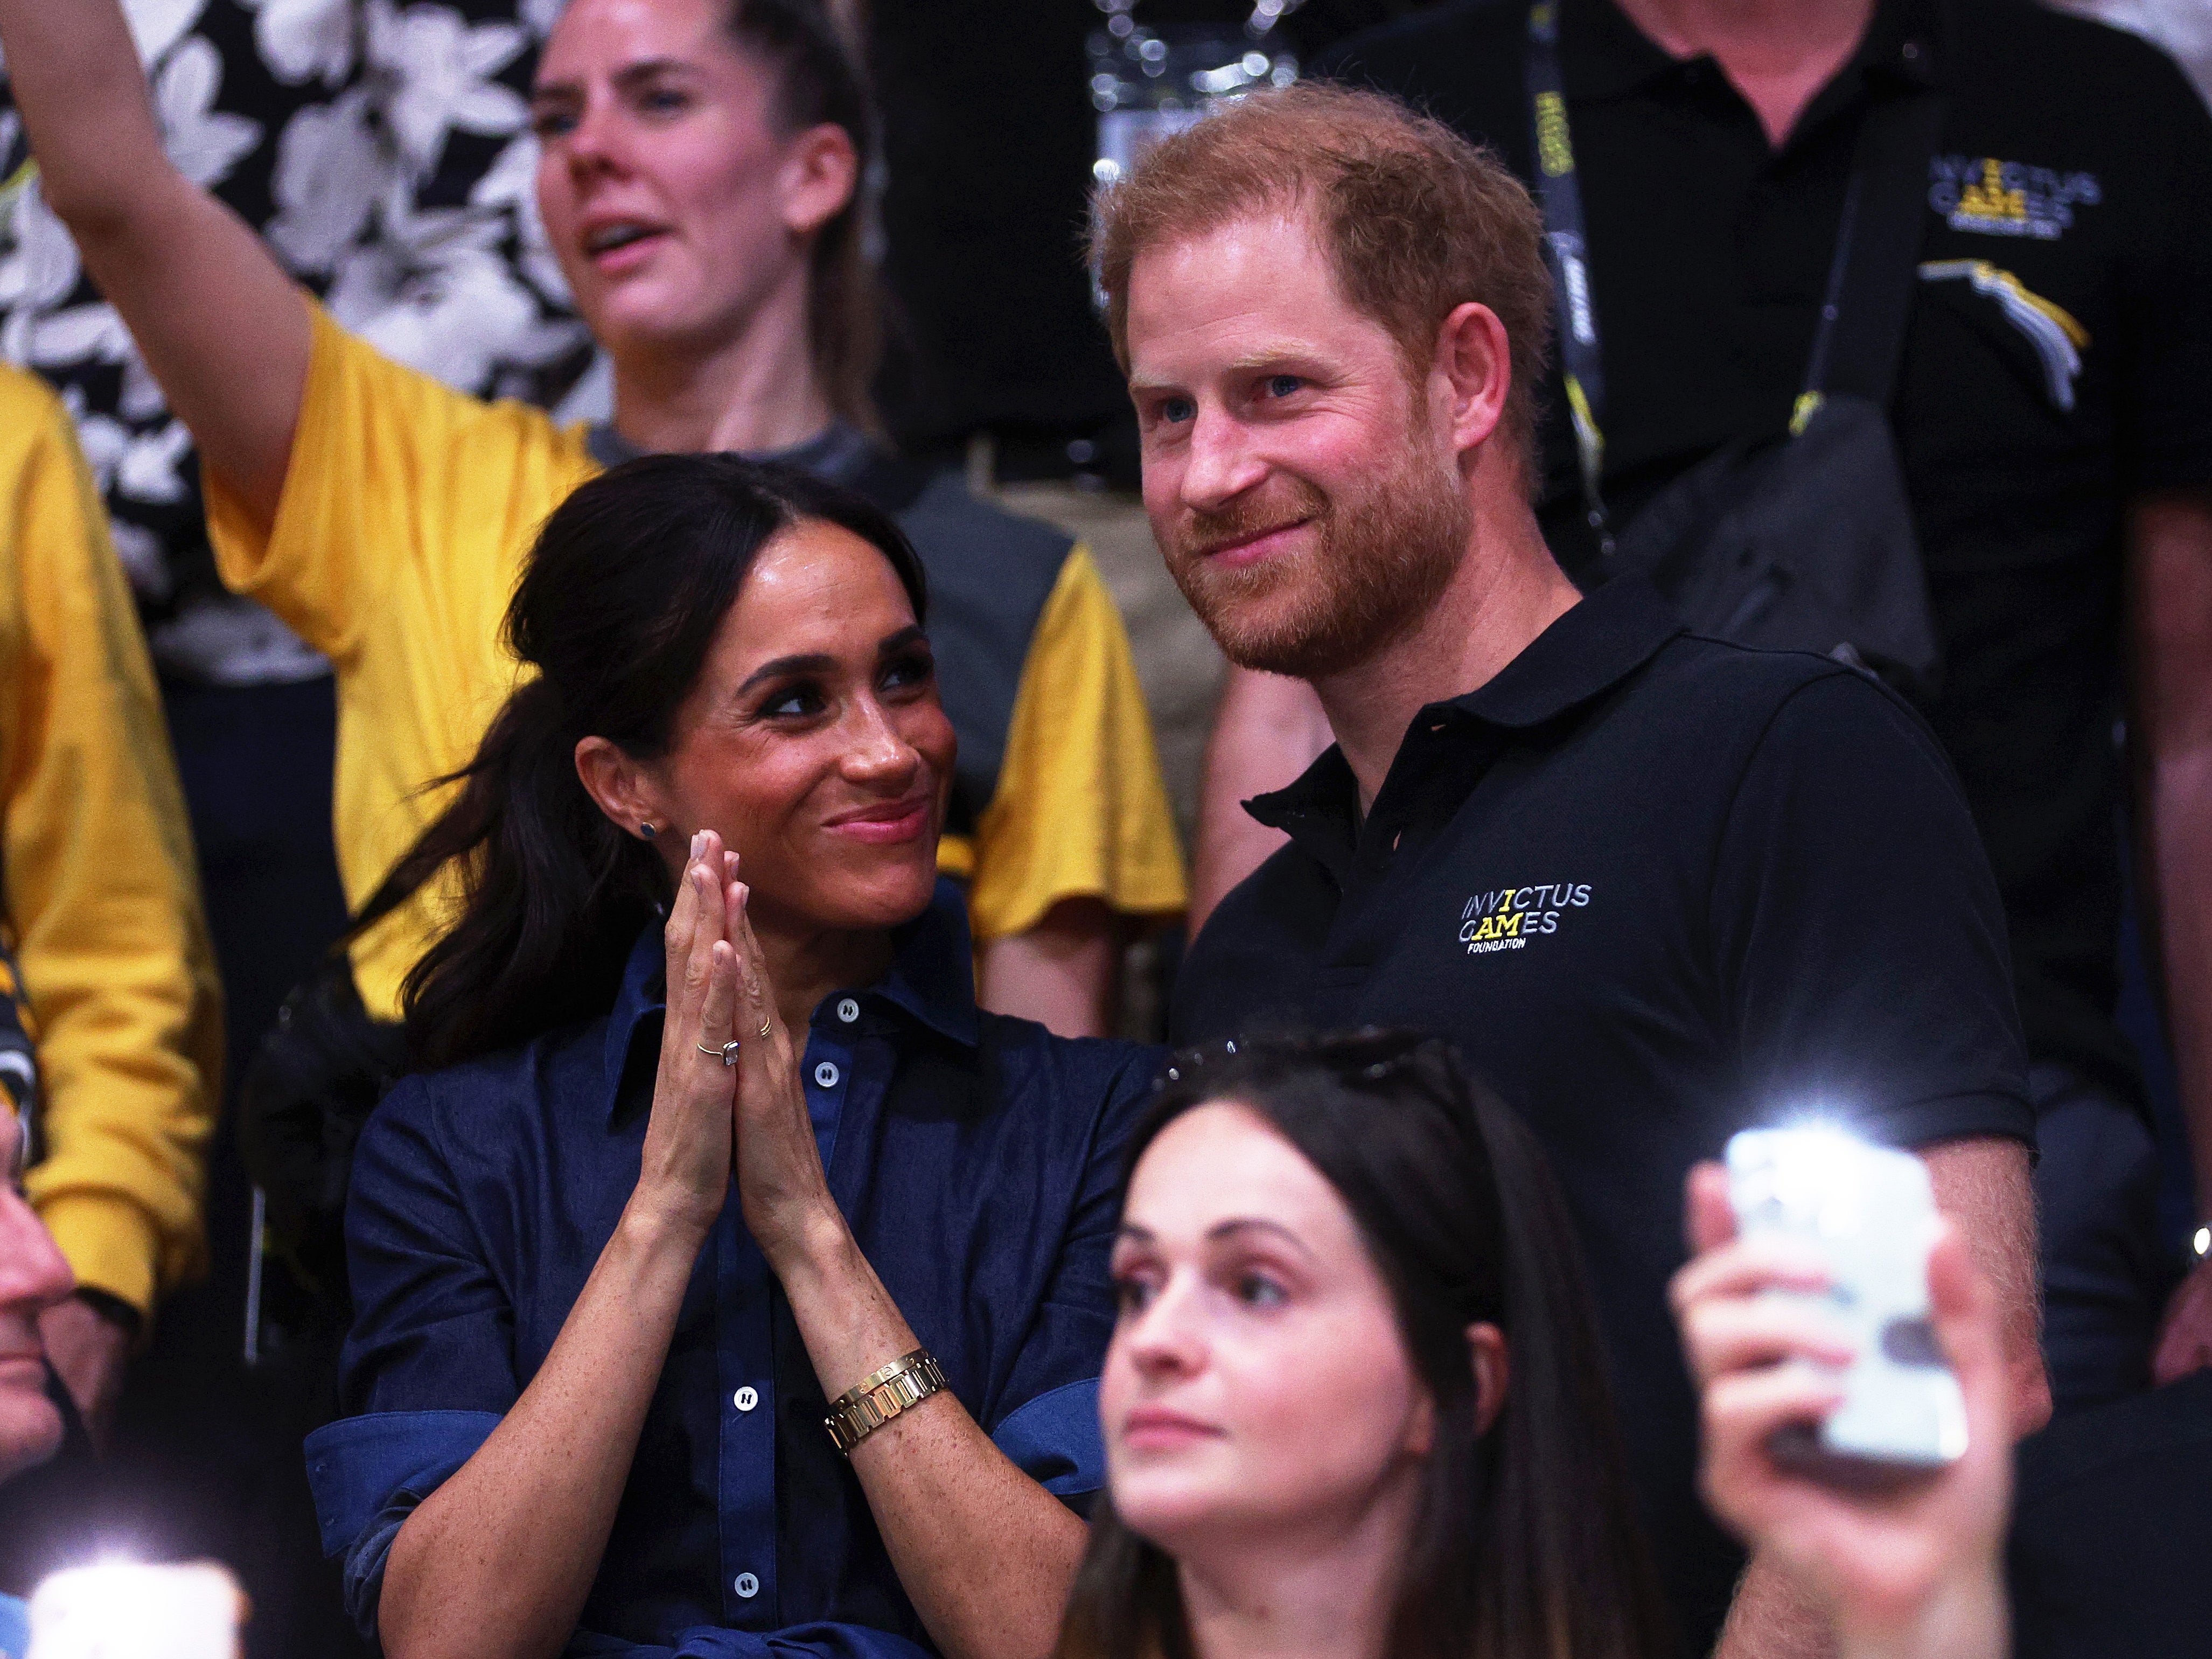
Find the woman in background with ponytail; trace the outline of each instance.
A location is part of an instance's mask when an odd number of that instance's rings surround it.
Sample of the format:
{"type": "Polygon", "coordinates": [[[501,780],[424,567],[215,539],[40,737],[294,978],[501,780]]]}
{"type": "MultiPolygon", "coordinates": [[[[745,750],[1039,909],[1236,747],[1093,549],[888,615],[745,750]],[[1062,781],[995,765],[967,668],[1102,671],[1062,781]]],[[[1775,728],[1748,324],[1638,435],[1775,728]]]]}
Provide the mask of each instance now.
{"type": "Polygon", "coordinates": [[[1069,1499],[1101,1481],[1094,1385],[1112,1317],[1105,1275],[1120,1151],[1151,1054],[977,1011],[963,905],[936,866],[956,744],[935,690],[921,566],[896,525],[862,500],[793,471],[719,455],[635,460],[584,485],[547,520],[508,609],[507,639],[532,677],[510,696],[409,866],[458,873],[463,906],[406,984],[407,1032],[425,1066],[380,1105],[357,1149],[347,1242],[357,1311],[341,1381],[346,1416],[308,1443],[326,1549],[343,1557],[349,1605],[392,1659],[647,1656],[1028,1659],[1048,1648],[1085,1536],[1069,1499]]]}
{"type": "MultiPolygon", "coordinates": [[[[574,487],[605,467],[644,453],[726,452],[780,459],[858,490],[899,519],[932,574],[948,712],[962,738],[941,864],[966,884],[988,1005],[1078,1035],[1110,1031],[1123,926],[1182,910],[1186,895],[1172,817],[1121,618],[1088,553],[1056,532],[973,498],[958,475],[911,467],[882,448],[869,397],[881,319],[864,191],[875,125],[863,66],[824,0],[568,0],[538,62],[532,103],[539,152],[535,198],[550,256],[612,369],[611,419],[562,427],[536,408],[467,398],[392,360],[300,291],[261,240],[166,156],[119,0],[0,0],[8,80],[40,161],[40,185],[201,452],[211,544],[225,584],[264,604],[333,663],[339,701],[334,829],[349,903],[359,908],[444,803],[422,786],[466,761],[514,677],[498,625],[535,528],[574,487]]],[[[396,1018],[401,983],[456,899],[445,886],[412,895],[353,940],[350,960],[368,1014],[396,1018]]]]}

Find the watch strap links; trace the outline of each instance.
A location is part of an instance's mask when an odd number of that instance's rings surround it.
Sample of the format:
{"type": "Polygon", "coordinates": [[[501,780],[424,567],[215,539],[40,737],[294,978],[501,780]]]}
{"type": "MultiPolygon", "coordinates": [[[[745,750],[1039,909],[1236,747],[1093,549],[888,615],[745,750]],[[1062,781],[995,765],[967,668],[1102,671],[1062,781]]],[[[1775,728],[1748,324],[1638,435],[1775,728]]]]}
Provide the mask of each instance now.
{"type": "Polygon", "coordinates": [[[872,1374],[832,1402],[823,1425],[838,1452],[848,1456],[862,1440],[896,1417],[949,1386],[938,1361],[925,1349],[915,1349],[872,1374]]]}

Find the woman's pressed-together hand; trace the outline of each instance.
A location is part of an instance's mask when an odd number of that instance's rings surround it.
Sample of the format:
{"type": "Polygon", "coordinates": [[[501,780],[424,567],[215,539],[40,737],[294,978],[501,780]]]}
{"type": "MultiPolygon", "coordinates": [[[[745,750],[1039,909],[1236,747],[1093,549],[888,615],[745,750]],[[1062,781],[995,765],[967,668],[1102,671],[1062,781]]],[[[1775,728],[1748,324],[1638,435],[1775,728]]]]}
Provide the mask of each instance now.
{"type": "Polygon", "coordinates": [[[714,831],[695,835],[665,926],[667,1001],[656,1083],[635,1204],[650,1219],[705,1235],[726,1200],[732,1167],[732,1109],[738,1068],[724,1064],[718,1050],[734,1038],[738,959],[727,934],[727,917],[734,905],[736,855],[726,853],[714,831]]]}
{"type": "Polygon", "coordinates": [[[786,1026],[749,914],[749,888],[733,882],[726,913],[727,939],[736,951],[737,1034],[743,1044],[738,1057],[734,1110],[735,1172],[742,1212],[748,1230],[779,1277],[802,1261],[849,1243],[842,1216],[831,1199],[800,1077],[802,1054],[786,1026]]]}

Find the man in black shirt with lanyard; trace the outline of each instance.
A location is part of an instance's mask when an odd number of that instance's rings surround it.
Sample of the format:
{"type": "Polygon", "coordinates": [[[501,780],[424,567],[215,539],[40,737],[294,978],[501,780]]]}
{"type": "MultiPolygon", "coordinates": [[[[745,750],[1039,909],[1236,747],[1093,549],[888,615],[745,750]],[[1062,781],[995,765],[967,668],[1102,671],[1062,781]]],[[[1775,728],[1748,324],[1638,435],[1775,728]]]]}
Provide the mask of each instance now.
{"type": "MultiPolygon", "coordinates": [[[[2003,892],[2038,1114],[2051,1380],[2062,1412],[2146,1384],[2169,1276],[2151,1221],[2156,1168],[2132,1052],[2116,1024],[2123,757],[2112,736],[2126,680],[2141,886],[2155,915],[2183,1104],[2194,1148],[2200,1220],[2212,1219],[2212,120],[2174,65],[2131,36],[2009,0],[1805,0],[1753,9],[1698,0],[1557,0],[1558,103],[1546,143],[1571,144],[1581,235],[1558,375],[1549,390],[1540,513],[1550,546],[1585,586],[1610,574],[1591,522],[1595,501],[1614,529],[1724,445],[1787,429],[1815,338],[1860,129],[1868,110],[1938,97],[1942,113],[1924,185],[1913,295],[1889,410],[1928,584],[1941,675],[1914,694],[1959,772],[2003,892]]],[[[1558,231],[1561,157],[1536,165],[1537,100],[1548,76],[1525,0],[1478,0],[1354,39],[1319,69],[1402,95],[1484,144],[1543,191],[1558,231]]],[[[1231,689],[1206,806],[1216,847],[1234,802],[1301,765],[1298,689],[1248,678],[1231,689]]],[[[2177,1293],[2155,1362],[2159,1381],[2212,1362],[2212,1267],[2200,1266],[2177,1293]]],[[[1200,836],[1199,902],[1227,885],[1200,836]]],[[[1265,848],[1251,830],[1221,861],[1239,869],[1265,848]]]]}
{"type": "MultiPolygon", "coordinates": [[[[1297,87],[1249,98],[1152,150],[1101,204],[1099,269],[1139,420],[1147,512],[1171,572],[1232,660],[1314,683],[1340,741],[1299,780],[1254,807],[1293,842],[1224,902],[1182,966],[1171,1022],[1177,1040],[1206,1042],[1269,1027],[1403,1024],[1447,1035],[1528,1118],[1553,1159],[1586,1249],[1639,1495],[1681,1632],[1701,1651],[1727,1614],[1741,1562],[1695,1498],[1696,1407],[1667,1311],[1666,1276],[1683,1260],[1682,1178],[1737,1129],[1815,1113],[1917,1152],[2004,1295],[2018,1425],[2048,1413],[2034,1332],[2027,1085],[1995,884],[1942,751],[1901,701],[1854,670],[1816,653],[1754,652],[1690,636],[1645,583],[1625,580],[1582,599],[1552,558],[1529,506],[1534,402],[1550,300],[1539,221],[1523,189],[1446,130],[1375,96],[1297,87]]],[[[1735,1599],[1747,1656],[1794,1655],[1790,1589],[1768,1565],[1735,1599]]]]}

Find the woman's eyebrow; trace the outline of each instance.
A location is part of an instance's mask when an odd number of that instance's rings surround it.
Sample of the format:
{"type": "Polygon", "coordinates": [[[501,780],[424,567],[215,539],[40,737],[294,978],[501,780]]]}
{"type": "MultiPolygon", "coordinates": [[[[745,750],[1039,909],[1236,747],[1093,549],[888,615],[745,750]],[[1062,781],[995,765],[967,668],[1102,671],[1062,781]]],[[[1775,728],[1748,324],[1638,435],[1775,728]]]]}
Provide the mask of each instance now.
{"type": "Polygon", "coordinates": [[[886,636],[878,646],[878,657],[890,655],[916,643],[927,643],[927,633],[919,623],[908,625],[886,636]]]}
{"type": "Polygon", "coordinates": [[[837,659],[825,653],[789,656],[771,659],[746,678],[736,690],[740,697],[759,683],[794,674],[830,672],[837,666],[837,659]]]}
{"type": "Polygon", "coordinates": [[[1311,1250],[1293,1231],[1277,1222],[1260,1218],[1233,1218],[1217,1223],[1207,1230],[1206,1236],[1208,1242],[1217,1242],[1233,1237],[1243,1233],[1257,1231],[1272,1234],[1302,1255],[1311,1255],[1311,1250]]]}

